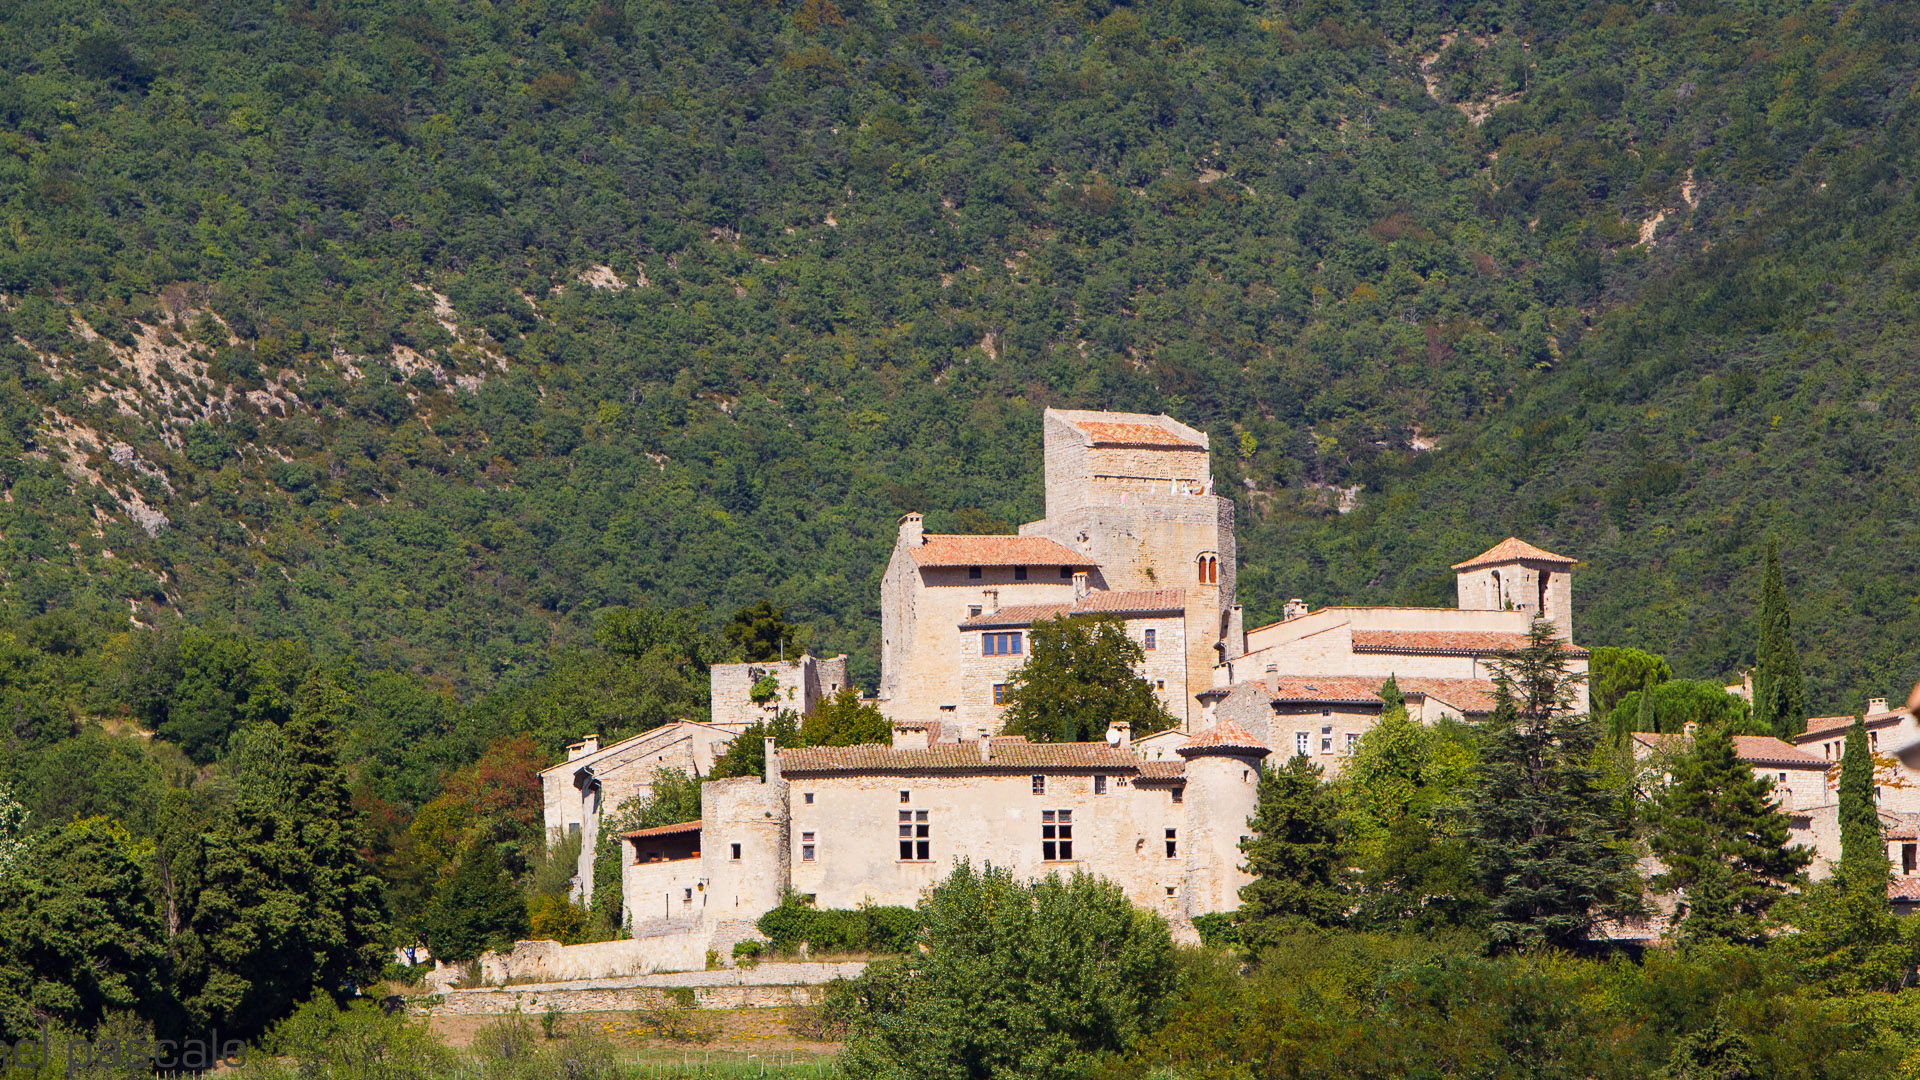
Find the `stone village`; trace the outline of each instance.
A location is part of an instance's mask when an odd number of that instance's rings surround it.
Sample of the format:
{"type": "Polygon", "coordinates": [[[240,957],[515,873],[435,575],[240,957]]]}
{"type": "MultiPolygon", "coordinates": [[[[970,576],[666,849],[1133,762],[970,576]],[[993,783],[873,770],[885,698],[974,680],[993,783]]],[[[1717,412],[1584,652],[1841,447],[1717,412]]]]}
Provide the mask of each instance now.
{"type": "MultiPolygon", "coordinates": [[[[1263,759],[1305,754],[1331,775],[1384,708],[1379,689],[1393,675],[1415,720],[1484,717],[1495,705],[1489,662],[1521,644],[1535,618],[1576,643],[1571,581],[1578,561],[1511,538],[1457,564],[1455,607],[1308,607],[1289,600],[1278,623],[1245,629],[1237,591],[1233,502],[1214,493],[1207,435],[1166,416],[1047,409],[1043,433],[1046,516],[1009,535],[928,534],[918,513],[904,514],[882,581],[881,668],[877,705],[892,724],[891,745],[766,749],[766,774],[705,782],[702,819],[622,834],[622,891],[632,940],[566,948],[539,942],[537,971],[552,978],[695,968],[757,934],[753,923],[793,891],[824,907],[914,903],[961,856],[1031,875],[1082,870],[1110,879],[1191,941],[1194,916],[1233,909],[1247,880],[1239,852],[1263,759]],[[1179,723],[1140,740],[1119,724],[1099,743],[1037,743],[998,734],[1006,678],[1023,662],[1034,622],[1083,612],[1118,618],[1146,657],[1140,672],[1179,723]]],[[[578,831],[585,839],[576,884],[584,900],[592,889],[593,836],[622,803],[647,796],[654,771],[664,767],[703,777],[737,734],[783,707],[805,714],[849,683],[846,656],[714,666],[710,720],[673,723],[607,746],[590,734],[541,775],[549,843],[578,831]],[[771,678],[780,690],[770,702],[752,692],[771,678]]],[[[1838,858],[1837,758],[1848,717],[1814,718],[1796,741],[1740,736],[1737,750],[1752,769],[1770,776],[1797,841],[1816,850],[1815,877],[1838,858]]],[[[1902,911],[1920,903],[1920,774],[1891,755],[1920,741],[1914,716],[1875,698],[1867,712],[1894,879],[1889,900],[1902,911]]],[[[1643,757],[1674,748],[1685,736],[1636,734],[1634,750],[1643,757]]],[[[1572,669],[1585,673],[1588,652],[1572,644],[1572,669]]]]}

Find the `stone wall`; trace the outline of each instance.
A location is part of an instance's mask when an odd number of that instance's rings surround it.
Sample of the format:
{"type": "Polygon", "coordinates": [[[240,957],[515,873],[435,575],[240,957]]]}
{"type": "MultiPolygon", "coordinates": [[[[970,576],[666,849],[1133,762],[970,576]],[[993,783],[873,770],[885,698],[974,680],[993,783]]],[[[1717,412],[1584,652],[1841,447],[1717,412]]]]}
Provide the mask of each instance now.
{"type": "Polygon", "coordinates": [[[710,670],[711,723],[735,732],[773,716],[781,709],[790,709],[803,715],[811,714],[821,700],[850,685],[845,654],[823,659],[803,654],[791,660],[713,665],[710,670]],[[763,704],[752,699],[752,689],[763,677],[771,675],[778,683],[775,696],[763,704]]]}
{"type": "Polygon", "coordinates": [[[552,1007],[569,1012],[620,1012],[668,1008],[681,1005],[681,992],[691,989],[696,1007],[712,1009],[783,1007],[812,1004],[818,1000],[823,985],[836,978],[855,978],[867,965],[859,962],[839,963],[771,963],[752,968],[566,982],[536,983],[445,991],[439,1003],[415,1003],[410,1010],[417,1015],[499,1015],[517,1012],[536,1015],[552,1007]]]}
{"type": "Polygon", "coordinates": [[[790,880],[788,830],[787,784],[775,775],[771,778],[745,777],[711,781],[703,785],[702,863],[709,893],[705,918],[710,921],[742,919],[751,920],[778,905],[790,880]]]}
{"type": "Polygon", "coordinates": [[[692,971],[705,969],[708,935],[700,926],[689,926],[676,931],[639,938],[565,946],[550,940],[521,940],[505,953],[487,952],[480,957],[482,980],[495,985],[514,980],[562,981],[642,975],[666,971],[692,971]]]}

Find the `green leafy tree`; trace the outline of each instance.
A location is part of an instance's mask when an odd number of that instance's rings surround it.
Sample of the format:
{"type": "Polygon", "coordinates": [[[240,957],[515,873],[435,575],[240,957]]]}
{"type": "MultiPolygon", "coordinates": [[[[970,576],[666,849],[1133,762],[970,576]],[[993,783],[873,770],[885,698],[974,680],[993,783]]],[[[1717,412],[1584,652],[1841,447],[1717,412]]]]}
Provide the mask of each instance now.
{"type": "Polygon", "coordinates": [[[379,972],[387,930],[379,880],[364,863],[352,827],[355,815],[336,754],[339,727],[350,707],[343,690],[329,680],[317,677],[310,679],[284,728],[260,723],[246,730],[236,775],[239,791],[200,846],[200,889],[193,899],[182,996],[194,1021],[254,1034],[316,991],[344,998],[379,972]]]}
{"type": "Polygon", "coordinates": [[[48,1020],[80,1030],[91,1030],[113,1010],[137,1010],[149,1018],[170,1019],[166,982],[168,963],[161,925],[143,867],[147,847],[114,822],[96,818],[71,823],[47,833],[5,873],[0,873],[0,1039],[11,1043],[32,1035],[48,1020]]]}
{"type": "Polygon", "coordinates": [[[1726,726],[1736,734],[1772,734],[1758,729],[1751,722],[1749,705],[1741,697],[1729,693],[1715,680],[1676,680],[1664,682],[1650,689],[1630,691],[1621,698],[1607,717],[1607,724],[1618,742],[1634,731],[1681,734],[1691,726],[1712,725],[1726,726]]]}
{"type": "Polygon", "coordinates": [[[1717,1010],[1708,1026],[1684,1036],[1676,1042],[1665,1071],[1660,1074],[1660,1080],[1754,1080],[1763,1075],[1755,1060],[1753,1045],[1737,1027],[1728,1022],[1723,1010],[1717,1010]]]}
{"type": "Polygon", "coordinates": [[[875,705],[862,699],[852,687],[846,687],[818,703],[814,711],[801,721],[799,732],[801,744],[808,746],[843,746],[890,743],[892,736],[891,724],[875,705]]]}
{"type": "Polygon", "coordinates": [[[27,827],[30,814],[26,807],[14,797],[11,787],[0,783],[0,878],[4,878],[15,863],[25,854],[31,845],[27,827]]]}
{"type": "Polygon", "coordinates": [[[1671,778],[1656,801],[1650,847],[1665,867],[1652,881],[1662,891],[1684,893],[1687,909],[1680,931],[1687,940],[1712,939],[1756,944],[1766,939],[1768,910],[1790,889],[1799,884],[1801,871],[1813,856],[1805,847],[1789,846],[1790,831],[1786,816],[1774,805],[1772,780],[1760,775],[1738,756],[1731,730],[1720,724],[1698,729],[1691,746],[1671,759],[1671,778]]]}
{"type": "Polygon", "coordinates": [[[750,725],[734,738],[722,755],[716,759],[712,771],[712,779],[765,775],[765,739],[774,738],[776,748],[789,748],[802,745],[798,713],[783,709],[773,717],[750,725]]]}
{"type": "Polygon", "coordinates": [[[1338,925],[1345,916],[1347,903],[1337,883],[1340,843],[1336,824],[1337,806],[1322,777],[1322,770],[1304,755],[1296,754],[1280,767],[1262,766],[1258,783],[1255,812],[1248,822],[1250,834],[1239,841],[1246,860],[1242,868],[1255,879],[1241,889],[1241,904],[1235,915],[1238,940],[1253,952],[1294,929],[1338,925]]]}
{"type": "Polygon", "coordinates": [[[799,656],[804,645],[803,628],[792,625],[787,621],[785,612],[764,598],[735,612],[721,628],[721,635],[727,655],[737,661],[764,662],[799,656]]]}
{"type": "Polygon", "coordinates": [[[1123,621],[1110,617],[1074,616],[1038,621],[1031,627],[1028,659],[1008,676],[1002,731],[1042,742],[1094,741],[1104,738],[1110,723],[1128,722],[1135,738],[1169,729],[1176,721],[1156,695],[1152,685],[1136,673],[1146,657],[1142,646],[1127,634],[1123,621]]]}
{"type": "Polygon", "coordinates": [[[1379,854],[1393,828],[1408,816],[1430,821],[1436,808],[1453,803],[1469,777],[1473,754],[1470,737],[1456,725],[1426,725],[1410,719],[1392,678],[1380,690],[1386,703],[1379,721],[1360,736],[1333,787],[1349,852],[1363,861],[1379,854]]]}
{"type": "Polygon", "coordinates": [[[454,963],[468,960],[489,949],[504,949],[530,931],[525,899],[508,877],[495,844],[478,842],[470,846],[453,873],[441,883],[423,920],[425,942],[434,958],[454,963]]]}
{"type": "Polygon", "coordinates": [[[1479,723],[1479,761],[1463,817],[1463,835],[1473,847],[1477,873],[1489,903],[1488,936],[1496,950],[1576,946],[1585,940],[1596,918],[1622,907],[1638,895],[1625,812],[1603,785],[1603,770],[1596,762],[1598,729],[1588,716],[1570,711],[1578,676],[1570,671],[1567,649],[1548,623],[1534,622],[1526,647],[1496,663],[1497,705],[1490,718],[1479,723]]]}
{"type": "Polygon", "coordinates": [[[1608,716],[1627,694],[1637,691],[1646,691],[1673,678],[1673,672],[1664,657],[1637,649],[1624,647],[1599,647],[1592,650],[1589,661],[1589,684],[1591,711],[1597,716],[1608,716]]]}
{"type": "Polygon", "coordinates": [[[920,905],[927,925],[921,949],[900,960],[877,963],[840,993],[852,1020],[841,1067],[851,1076],[891,1080],[958,1080],[989,1076],[1020,1080],[1074,1080],[1088,1075],[1098,1060],[1132,1047],[1153,1026],[1159,1008],[1176,983],[1175,952],[1165,923],[1159,916],[1132,905],[1118,885],[1083,873],[1022,883],[1008,870],[987,866],[977,870],[963,859],[920,905]]]}
{"type": "Polygon", "coordinates": [[[1808,713],[1800,659],[1793,640],[1791,612],[1786,598],[1776,538],[1769,538],[1767,549],[1760,607],[1755,669],[1753,673],[1753,716],[1756,727],[1789,741],[1800,734],[1808,713]]]}
{"type": "Polygon", "coordinates": [[[1873,755],[1863,716],[1857,714],[1846,734],[1838,786],[1839,818],[1842,854],[1840,872],[1863,887],[1883,889],[1890,869],[1875,791],[1873,755]]]}

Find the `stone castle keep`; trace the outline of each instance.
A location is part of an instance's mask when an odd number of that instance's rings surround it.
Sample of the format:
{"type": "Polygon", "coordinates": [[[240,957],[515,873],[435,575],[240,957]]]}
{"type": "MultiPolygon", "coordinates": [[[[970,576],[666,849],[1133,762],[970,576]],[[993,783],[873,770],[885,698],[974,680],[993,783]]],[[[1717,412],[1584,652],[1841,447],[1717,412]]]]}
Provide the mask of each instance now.
{"type": "MultiPolygon", "coordinates": [[[[917,512],[903,515],[882,583],[881,674],[877,703],[894,725],[890,745],[767,749],[765,775],[706,782],[701,820],[624,834],[622,891],[638,964],[693,964],[754,934],[753,922],[791,890],[822,906],[912,904],[962,856],[1031,875],[1085,870],[1109,879],[1190,937],[1193,917],[1238,906],[1241,852],[1262,759],[1304,753],[1335,775],[1354,742],[1381,714],[1380,683],[1394,674],[1417,718],[1483,716],[1494,704],[1489,660],[1520,643],[1536,614],[1572,636],[1571,560],[1512,539],[1458,565],[1456,608],[1326,607],[1289,602],[1281,621],[1246,630],[1236,594],[1233,503],[1214,493],[1207,435],[1165,416],[1047,409],[1044,418],[1045,516],[1009,535],[932,535],[917,512]],[[1035,622],[1080,613],[1116,617],[1143,650],[1143,676],[1177,720],[1175,729],[1136,740],[1120,725],[1102,743],[1040,744],[998,735],[1006,680],[1026,659],[1035,622]]],[[[704,776],[734,736],[782,707],[804,713],[848,683],[846,657],[713,667],[713,709],[708,723],[678,722],[605,747],[590,736],[542,774],[549,838],[598,835],[600,820],[648,792],[656,768],[704,776]],[[751,691],[776,684],[772,699],[751,691]]],[[[590,891],[592,843],[585,843],[578,882],[590,891]]]]}

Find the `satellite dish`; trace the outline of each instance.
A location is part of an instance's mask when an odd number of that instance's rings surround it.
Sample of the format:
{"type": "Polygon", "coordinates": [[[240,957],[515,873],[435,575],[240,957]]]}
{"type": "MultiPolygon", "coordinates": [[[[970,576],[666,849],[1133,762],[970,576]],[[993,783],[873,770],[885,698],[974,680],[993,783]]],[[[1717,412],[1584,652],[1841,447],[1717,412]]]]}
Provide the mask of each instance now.
{"type": "Polygon", "coordinates": [[[1106,735],[1106,742],[1111,746],[1117,747],[1120,743],[1121,737],[1119,730],[1116,728],[1110,728],[1106,735]]]}

